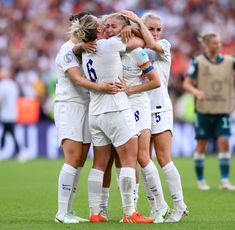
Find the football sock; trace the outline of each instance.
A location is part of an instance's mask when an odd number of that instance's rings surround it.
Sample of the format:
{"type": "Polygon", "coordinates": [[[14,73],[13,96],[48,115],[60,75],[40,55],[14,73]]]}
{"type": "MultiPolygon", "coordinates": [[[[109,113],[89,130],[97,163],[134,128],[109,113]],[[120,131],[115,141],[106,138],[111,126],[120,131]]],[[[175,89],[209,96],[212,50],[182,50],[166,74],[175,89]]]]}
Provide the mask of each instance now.
{"type": "Polygon", "coordinates": [[[147,197],[149,204],[152,210],[157,210],[157,206],[156,201],[152,192],[149,186],[148,185],[146,177],[144,173],[143,174],[143,170],[141,170],[141,172],[143,180],[144,187],[147,197]]]}
{"type": "Polygon", "coordinates": [[[178,171],[173,162],[172,161],[170,162],[162,168],[164,174],[166,178],[166,180],[173,202],[175,206],[180,206],[184,207],[185,206],[183,200],[183,192],[181,183],[181,179],[178,171]]]}
{"type": "Polygon", "coordinates": [[[69,203],[68,210],[71,211],[72,211],[72,207],[75,196],[76,196],[77,188],[79,181],[80,176],[82,168],[83,167],[78,167],[76,171],[76,173],[73,186],[72,191],[73,191],[70,198],[69,203]]]}
{"type": "Polygon", "coordinates": [[[109,192],[110,189],[105,187],[103,187],[102,190],[101,199],[100,208],[103,210],[107,210],[108,206],[109,192]]]}
{"type": "Polygon", "coordinates": [[[101,210],[100,211],[101,196],[102,192],[102,188],[104,172],[100,170],[92,168],[90,171],[88,178],[88,199],[90,211],[90,215],[94,215],[92,214],[98,215],[101,210]]]}
{"type": "Polygon", "coordinates": [[[60,172],[58,183],[58,213],[62,218],[69,210],[69,201],[73,192],[73,187],[76,174],[77,170],[71,166],[67,164],[64,163],[64,164],[60,172]]]}
{"type": "Polygon", "coordinates": [[[135,210],[134,207],[134,199],[133,194],[135,183],[135,169],[128,167],[122,167],[120,172],[119,181],[119,187],[121,195],[123,209],[124,215],[126,215],[131,216],[135,210]]]}
{"type": "MultiPolygon", "coordinates": [[[[142,173],[146,179],[147,185],[149,190],[151,191],[156,202],[157,209],[159,209],[163,208],[167,206],[167,204],[164,198],[161,182],[158,171],[153,161],[150,161],[146,167],[141,169],[142,171],[142,173]]],[[[152,204],[152,202],[149,203],[152,204]]],[[[148,191],[147,194],[149,193],[148,191]]]]}
{"type": "Polygon", "coordinates": [[[221,174],[221,178],[222,180],[224,179],[228,179],[229,177],[230,163],[231,155],[228,151],[227,153],[220,153],[218,154],[219,162],[220,170],[221,174]]]}
{"type": "Polygon", "coordinates": [[[196,151],[194,154],[194,161],[195,169],[197,180],[199,180],[199,181],[204,179],[204,174],[203,176],[204,170],[204,166],[205,162],[204,157],[205,159],[205,154],[198,154],[196,151]]]}
{"type": "Polygon", "coordinates": [[[139,184],[136,183],[135,186],[133,193],[134,199],[134,203],[135,209],[137,212],[137,206],[139,195],[138,196],[139,190],[139,184]]]}

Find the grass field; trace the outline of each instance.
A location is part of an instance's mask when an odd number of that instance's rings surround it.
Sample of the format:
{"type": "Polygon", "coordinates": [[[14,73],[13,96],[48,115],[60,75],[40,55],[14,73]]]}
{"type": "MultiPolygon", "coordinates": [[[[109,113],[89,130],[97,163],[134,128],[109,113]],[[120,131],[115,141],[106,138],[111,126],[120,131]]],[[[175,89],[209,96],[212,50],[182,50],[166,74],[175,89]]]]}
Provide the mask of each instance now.
{"type": "MultiPolygon", "coordinates": [[[[211,156],[206,158],[206,167],[205,172],[206,178],[212,189],[209,191],[197,191],[195,184],[195,178],[192,159],[184,158],[177,158],[174,161],[181,174],[184,191],[185,200],[190,211],[190,215],[186,217],[179,223],[167,223],[155,225],[143,225],[129,224],[125,225],[118,223],[122,216],[121,201],[114,176],[111,189],[109,210],[110,218],[108,223],[95,224],[83,223],[76,225],[66,225],[54,223],[54,217],[57,207],[57,180],[60,169],[63,163],[62,159],[54,161],[43,159],[27,162],[23,164],[13,160],[9,161],[0,162],[0,229],[6,230],[11,229],[74,229],[105,229],[157,229],[161,230],[170,229],[179,230],[204,229],[208,230],[213,229],[235,229],[235,192],[218,190],[219,176],[218,162],[216,157],[211,156]]],[[[80,182],[81,182],[75,202],[74,209],[81,217],[88,217],[87,186],[87,177],[92,162],[88,160],[83,171],[80,182]]],[[[146,215],[149,213],[149,206],[144,192],[143,185],[140,188],[138,207],[140,212],[146,215]]],[[[163,177],[162,176],[163,185],[166,199],[170,206],[173,206],[163,177]]],[[[235,160],[233,159],[231,171],[231,181],[235,183],[235,160]]]]}

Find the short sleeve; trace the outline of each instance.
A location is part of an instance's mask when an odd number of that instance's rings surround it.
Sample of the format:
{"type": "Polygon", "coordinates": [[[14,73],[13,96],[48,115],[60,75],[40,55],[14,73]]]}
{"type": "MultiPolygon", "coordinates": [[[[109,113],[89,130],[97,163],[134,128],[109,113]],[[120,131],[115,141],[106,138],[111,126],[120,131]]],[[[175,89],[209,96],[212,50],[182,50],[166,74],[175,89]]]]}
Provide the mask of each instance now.
{"type": "Polygon", "coordinates": [[[65,72],[69,69],[73,67],[80,67],[79,63],[76,56],[75,55],[72,51],[73,50],[63,50],[62,48],[60,55],[60,63],[62,67],[64,72],[65,72]]]}
{"type": "Polygon", "coordinates": [[[136,61],[138,65],[141,69],[143,72],[143,74],[145,74],[149,72],[154,69],[153,65],[152,65],[150,60],[149,59],[148,55],[145,50],[141,48],[138,48],[133,51],[134,57],[134,58],[136,61]]]}

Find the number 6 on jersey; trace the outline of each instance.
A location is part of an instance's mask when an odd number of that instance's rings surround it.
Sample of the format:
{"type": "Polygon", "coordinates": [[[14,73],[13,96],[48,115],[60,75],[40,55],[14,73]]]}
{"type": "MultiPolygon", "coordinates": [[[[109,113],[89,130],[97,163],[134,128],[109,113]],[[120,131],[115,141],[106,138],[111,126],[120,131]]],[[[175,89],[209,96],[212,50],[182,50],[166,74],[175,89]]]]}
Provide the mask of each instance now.
{"type": "Polygon", "coordinates": [[[86,65],[87,69],[90,79],[92,82],[96,82],[97,80],[97,76],[95,70],[92,66],[93,62],[91,59],[89,59],[86,65]]]}

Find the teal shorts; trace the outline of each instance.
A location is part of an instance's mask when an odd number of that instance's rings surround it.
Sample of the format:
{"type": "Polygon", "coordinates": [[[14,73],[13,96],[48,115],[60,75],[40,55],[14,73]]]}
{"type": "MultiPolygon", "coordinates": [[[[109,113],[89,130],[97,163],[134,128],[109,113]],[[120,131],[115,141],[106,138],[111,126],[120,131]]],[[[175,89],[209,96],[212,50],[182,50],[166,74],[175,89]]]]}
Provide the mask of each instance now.
{"type": "Polygon", "coordinates": [[[228,114],[220,114],[216,115],[206,114],[196,113],[195,130],[196,135],[196,139],[207,139],[216,138],[220,136],[224,136],[225,138],[229,138],[231,135],[231,126],[230,115],[228,114]]]}

